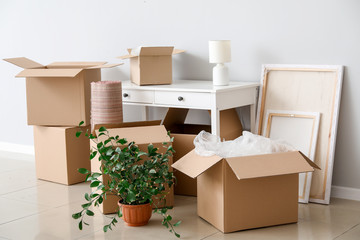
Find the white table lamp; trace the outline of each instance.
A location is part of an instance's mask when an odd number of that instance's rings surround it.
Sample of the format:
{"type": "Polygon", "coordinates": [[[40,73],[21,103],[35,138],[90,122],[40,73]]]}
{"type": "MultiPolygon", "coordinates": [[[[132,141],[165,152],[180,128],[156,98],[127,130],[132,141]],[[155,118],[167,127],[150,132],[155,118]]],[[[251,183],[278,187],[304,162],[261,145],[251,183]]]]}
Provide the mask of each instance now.
{"type": "Polygon", "coordinates": [[[224,64],[224,63],[229,62],[231,62],[231,44],[230,40],[212,40],[210,41],[209,42],[209,61],[210,63],[214,63],[218,64],[213,68],[213,85],[220,86],[228,85],[229,83],[229,76],[228,69],[224,64]]]}

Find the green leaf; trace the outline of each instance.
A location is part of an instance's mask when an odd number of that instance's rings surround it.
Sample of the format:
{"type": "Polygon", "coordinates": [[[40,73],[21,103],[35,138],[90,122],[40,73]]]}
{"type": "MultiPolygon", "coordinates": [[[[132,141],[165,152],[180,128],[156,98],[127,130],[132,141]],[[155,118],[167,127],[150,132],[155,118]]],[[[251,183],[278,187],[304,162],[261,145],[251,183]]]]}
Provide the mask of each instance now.
{"type": "Polygon", "coordinates": [[[127,142],[128,141],[124,138],[120,139],[116,142],[119,143],[122,145],[126,144],[127,142]]]}
{"type": "Polygon", "coordinates": [[[180,238],[180,234],[179,234],[175,232],[176,233],[174,233],[177,238],[180,238]]]}
{"type": "Polygon", "coordinates": [[[103,231],[106,232],[108,231],[109,225],[106,225],[103,227],[103,231]]]}
{"type": "Polygon", "coordinates": [[[99,186],[101,182],[99,181],[93,181],[90,185],[90,187],[95,187],[99,186]]]}
{"type": "Polygon", "coordinates": [[[96,156],[97,152],[98,151],[93,151],[90,155],[90,160],[94,158],[96,156]]]}
{"type": "Polygon", "coordinates": [[[78,219],[82,216],[81,212],[77,212],[79,213],[72,214],[72,218],[74,219],[78,219]]]}
{"type": "Polygon", "coordinates": [[[134,192],[130,191],[129,192],[126,197],[126,202],[130,203],[136,200],[136,196],[134,192]]]}
{"type": "Polygon", "coordinates": [[[79,168],[78,171],[79,173],[84,174],[88,174],[89,172],[87,169],[83,168],[79,168]]]}
{"type": "Polygon", "coordinates": [[[180,225],[181,223],[181,221],[179,221],[173,225],[175,227],[180,225]]]}
{"type": "Polygon", "coordinates": [[[91,202],[90,203],[82,204],[82,206],[81,204],[82,208],[86,209],[91,206],[91,202]]]}
{"type": "Polygon", "coordinates": [[[148,172],[151,174],[155,174],[156,172],[156,170],[154,169],[152,169],[148,172]]]}
{"type": "Polygon", "coordinates": [[[97,178],[101,176],[103,174],[99,173],[93,173],[92,176],[93,178],[97,178]]]}
{"type": "Polygon", "coordinates": [[[166,218],[167,221],[171,221],[172,219],[172,218],[169,214],[166,218]]]}
{"type": "Polygon", "coordinates": [[[94,216],[94,212],[90,210],[87,210],[86,213],[88,216],[94,216]]]}
{"type": "Polygon", "coordinates": [[[83,221],[80,221],[78,226],[81,231],[83,227],[82,222],[83,221]]]}
{"type": "Polygon", "coordinates": [[[84,124],[84,121],[81,121],[78,126],[80,126],[84,124]]]}
{"type": "Polygon", "coordinates": [[[162,183],[165,181],[161,178],[157,178],[154,182],[158,184],[162,183]]]}
{"type": "Polygon", "coordinates": [[[98,131],[100,132],[104,132],[108,130],[104,127],[100,127],[98,131]]]}
{"type": "Polygon", "coordinates": [[[76,137],[79,137],[81,135],[82,131],[77,131],[76,133],[76,137]]]}
{"type": "Polygon", "coordinates": [[[88,193],[85,193],[85,196],[84,196],[87,201],[91,201],[91,199],[88,193]]]}

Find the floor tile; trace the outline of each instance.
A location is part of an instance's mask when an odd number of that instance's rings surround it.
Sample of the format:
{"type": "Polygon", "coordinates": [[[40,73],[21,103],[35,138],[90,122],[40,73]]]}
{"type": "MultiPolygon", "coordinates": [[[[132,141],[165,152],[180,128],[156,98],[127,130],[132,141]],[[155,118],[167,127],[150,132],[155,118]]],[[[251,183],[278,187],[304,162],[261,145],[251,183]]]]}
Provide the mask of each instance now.
{"type": "MultiPolygon", "coordinates": [[[[38,204],[32,204],[19,201],[11,200],[0,197],[0,204],[1,208],[0,217],[0,224],[2,224],[13,221],[19,219],[42,212],[49,209],[49,208],[42,206],[38,204]]],[[[2,232],[0,230],[0,236],[2,236],[2,232]]]]}
{"type": "Polygon", "coordinates": [[[0,181],[2,185],[0,189],[0,196],[4,194],[10,193],[25,189],[30,187],[34,187],[42,184],[46,182],[39,180],[37,180],[36,176],[35,169],[31,167],[26,167],[28,168],[22,168],[18,170],[9,171],[1,173],[0,176],[0,181]]]}
{"type": "Polygon", "coordinates": [[[44,240],[55,239],[53,240],[62,239],[75,239],[93,232],[101,230],[103,225],[108,219],[99,212],[96,212],[95,216],[91,217],[87,220],[90,226],[85,228],[81,231],[78,228],[78,220],[72,219],[71,215],[81,209],[80,204],[84,202],[77,202],[71,204],[45,211],[39,214],[26,217],[16,221],[0,225],[0,236],[11,239],[31,239],[44,240]]]}
{"type": "Polygon", "coordinates": [[[360,222],[359,224],[353,227],[353,228],[346,232],[336,238],[336,240],[353,240],[360,239],[360,222]]]}
{"type": "Polygon", "coordinates": [[[47,182],[43,182],[43,184],[33,187],[2,195],[3,198],[16,200],[31,203],[38,203],[38,204],[50,207],[56,207],[81,200],[85,201],[84,196],[85,192],[90,192],[90,188],[89,183],[82,183],[69,186],[64,185],[60,184],[47,182]]]}
{"type": "Polygon", "coordinates": [[[0,165],[1,163],[0,173],[10,171],[17,170],[23,168],[31,167],[35,169],[35,160],[34,155],[15,153],[0,151],[0,165]]]}

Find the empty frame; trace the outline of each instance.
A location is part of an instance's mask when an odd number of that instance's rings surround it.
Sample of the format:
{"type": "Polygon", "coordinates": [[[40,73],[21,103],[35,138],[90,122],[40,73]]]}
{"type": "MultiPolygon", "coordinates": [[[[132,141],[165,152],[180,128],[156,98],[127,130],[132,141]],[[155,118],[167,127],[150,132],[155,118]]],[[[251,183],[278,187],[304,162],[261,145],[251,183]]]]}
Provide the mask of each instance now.
{"type": "MultiPolygon", "coordinates": [[[[305,154],[309,158],[314,162],[320,117],[320,113],[292,111],[282,111],[268,110],[266,115],[265,136],[271,139],[278,140],[284,140],[298,150],[305,154]]],[[[309,199],[312,175],[312,172],[299,174],[299,202],[308,203],[309,199]]]]}
{"type": "Polygon", "coordinates": [[[317,170],[313,173],[310,194],[310,201],[319,203],[328,204],[330,200],[331,185],[333,168],[339,109],[343,75],[343,66],[323,66],[301,65],[263,65],[262,72],[261,86],[259,94],[259,101],[256,125],[258,135],[264,135],[266,119],[265,113],[269,110],[273,109],[285,111],[319,112],[321,115],[317,145],[314,161],[322,170],[317,170]]]}

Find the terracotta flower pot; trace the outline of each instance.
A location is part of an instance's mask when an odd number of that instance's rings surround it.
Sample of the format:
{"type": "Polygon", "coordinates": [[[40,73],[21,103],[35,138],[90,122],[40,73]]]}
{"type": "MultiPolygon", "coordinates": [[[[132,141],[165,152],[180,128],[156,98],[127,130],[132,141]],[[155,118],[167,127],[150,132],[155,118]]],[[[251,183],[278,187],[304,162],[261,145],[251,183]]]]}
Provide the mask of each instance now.
{"type": "Polygon", "coordinates": [[[130,226],[141,226],[146,225],[151,217],[152,213],[152,208],[150,204],[150,203],[139,205],[131,205],[121,204],[119,201],[118,204],[122,209],[122,214],[123,214],[122,218],[127,225],[130,226]]]}

